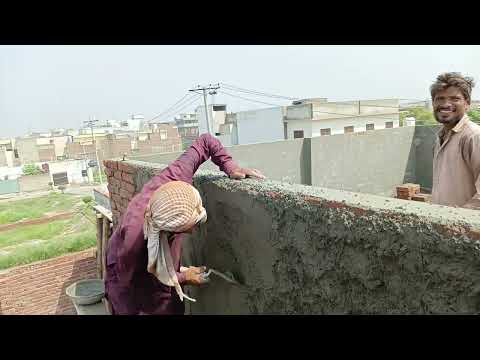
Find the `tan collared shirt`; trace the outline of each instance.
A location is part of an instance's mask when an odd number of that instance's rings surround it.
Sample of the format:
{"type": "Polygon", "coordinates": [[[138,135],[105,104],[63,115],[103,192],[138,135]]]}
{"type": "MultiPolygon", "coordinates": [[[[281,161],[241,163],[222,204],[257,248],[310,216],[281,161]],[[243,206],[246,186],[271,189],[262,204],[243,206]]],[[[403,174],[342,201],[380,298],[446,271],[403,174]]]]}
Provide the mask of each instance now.
{"type": "Polygon", "coordinates": [[[432,203],[436,204],[462,207],[474,197],[480,198],[480,126],[470,121],[466,114],[452,130],[448,131],[443,127],[438,133],[434,147],[433,170],[432,203]]]}

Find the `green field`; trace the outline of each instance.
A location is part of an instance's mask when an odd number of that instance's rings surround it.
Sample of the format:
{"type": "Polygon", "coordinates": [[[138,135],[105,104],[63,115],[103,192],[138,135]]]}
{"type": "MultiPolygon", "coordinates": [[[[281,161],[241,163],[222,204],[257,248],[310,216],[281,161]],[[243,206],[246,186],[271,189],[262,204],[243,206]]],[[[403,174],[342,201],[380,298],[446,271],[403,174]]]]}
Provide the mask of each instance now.
{"type": "Polygon", "coordinates": [[[4,224],[13,223],[21,220],[34,219],[46,216],[50,213],[59,213],[69,211],[71,211],[73,206],[81,203],[81,198],[77,196],[52,192],[47,196],[43,196],[35,198],[0,203],[0,224],[4,224]]]}
{"type": "Polygon", "coordinates": [[[0,269],[8,268],[50,258],[72,252],[83,250],[95,246],[96,242],[95,216],[91,205],[82,201],[82,197],[70,195],[53,193],[42,197],[17,201],[11,201],[0,205],[0,224],[11,223],[20,220],[25,220],[42,217],[51,213],[58,213],[70,211],[76,211],[75,215],[71,219],[58,220],[43,224],[20,226],[14,229],[0,232],[0,269]]]}

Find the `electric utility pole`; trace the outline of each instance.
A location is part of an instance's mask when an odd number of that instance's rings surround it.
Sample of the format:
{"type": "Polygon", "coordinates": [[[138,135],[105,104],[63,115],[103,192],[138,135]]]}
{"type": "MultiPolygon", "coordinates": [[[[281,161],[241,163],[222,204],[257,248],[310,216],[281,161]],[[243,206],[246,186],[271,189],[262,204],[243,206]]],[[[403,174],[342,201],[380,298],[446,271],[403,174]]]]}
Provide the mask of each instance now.
{"type": "Polygon", "coordinates": [[[97,148],[94,135],[93,127],[94,123],[98,122],[98,120],[92,119],[83,122],[85,123],[90,127],[91,131],[92,141],[92,145],[94,146],[97,164],[99,170],[99,174],[100,184],[104,183],[103,182],[102,177],[101,171],[102,173],[101,166],[101,165],[99,161],[97,148]]]}
{"type": "Polygon", "coordinates": [[[198,93],[198,91],[202,91],[203,93],[205,112],[206,119],[207,125],[207,130],[210,135],[211,132],[209,118],[208,112],[207,99],[207,90],[216,90],[220,88],[219,84],[212,86],[212,84],[209,84],[209,86],[202,86],[198,85],[196,88],[188,90],[190,91],[198,93]]]}

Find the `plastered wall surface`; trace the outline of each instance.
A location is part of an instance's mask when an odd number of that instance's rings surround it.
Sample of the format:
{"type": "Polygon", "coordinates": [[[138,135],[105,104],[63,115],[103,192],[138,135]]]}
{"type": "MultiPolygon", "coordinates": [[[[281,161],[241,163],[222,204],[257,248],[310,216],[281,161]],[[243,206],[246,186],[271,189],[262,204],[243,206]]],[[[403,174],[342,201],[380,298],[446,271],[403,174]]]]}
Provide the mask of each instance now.
{"type": "MultiPolygon", "coordinates": [[[[220,173],[202,171],[195,178],[195,185],[201,192],[208,214],[208,222],[194,235],[184,241],[183,265],[205,265],[223,272],[231,272],[242,285],[233,285],[213,276],[210,285],[198,288],[187,287],[187,292],[198,301],[188,304],[187,313],[200,314],[417,314],[479,313],[480,308],[480,214],[474,210],[459,209],[331,189],[281,183],[273,181],[231,180],[220,173]]],[[[160,165],[129,161],[137,192],[156,173],[162,170],[160,165]]]]}
{"type": "Polygon", "coordinates": [[[405,127],[403,128],[388,129],[358,133],[311,138],[311,153],[312,185],[336,189],[389,196],[393,196],[397,185],[409,182],[415,182],[415,152],[414,141],[415,127],[405,127]]]}

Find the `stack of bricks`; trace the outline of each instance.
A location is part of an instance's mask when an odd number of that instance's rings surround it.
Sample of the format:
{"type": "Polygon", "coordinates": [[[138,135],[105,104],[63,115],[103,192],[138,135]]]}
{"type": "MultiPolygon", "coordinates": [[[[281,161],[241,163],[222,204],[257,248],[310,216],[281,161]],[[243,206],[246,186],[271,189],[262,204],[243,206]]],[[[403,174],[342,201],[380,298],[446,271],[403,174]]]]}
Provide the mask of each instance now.
{"type": "Polygon", "coordinates": [[[412,200],[417,201],[424,202],[426,202],[430,203],[431,201],[431,195],[429,194],[425,194],[419,193],[412,196],[412,200]]]}
{"type": "Polygon", "coordinates": [[[420,184],[407,183],[396,187],[397,197],[397,198],[406,200],[410,200],[424,202],[430,202],[431,197],[432,196],[428,194],[424,194],[420,193],[420,184]]]}
{"type": "Polygon", "coordinates": [[[108,187],[112,212],[113,222],[113,226],[115,227],[121,217],[125,212],[130,201],[133,197],[135,193],[135,184],[133,175],[134,169],[129,164],[122,161],[104,160],[105,172],[108,177],[108,187]]]}
{"type": "Polygon", "coordinates": [[[413,195],[420,193],[420,185],[418,184],[407,183],[396,187],[397,194],[397,198],[407,200],[411,200],[413,195]]]}

